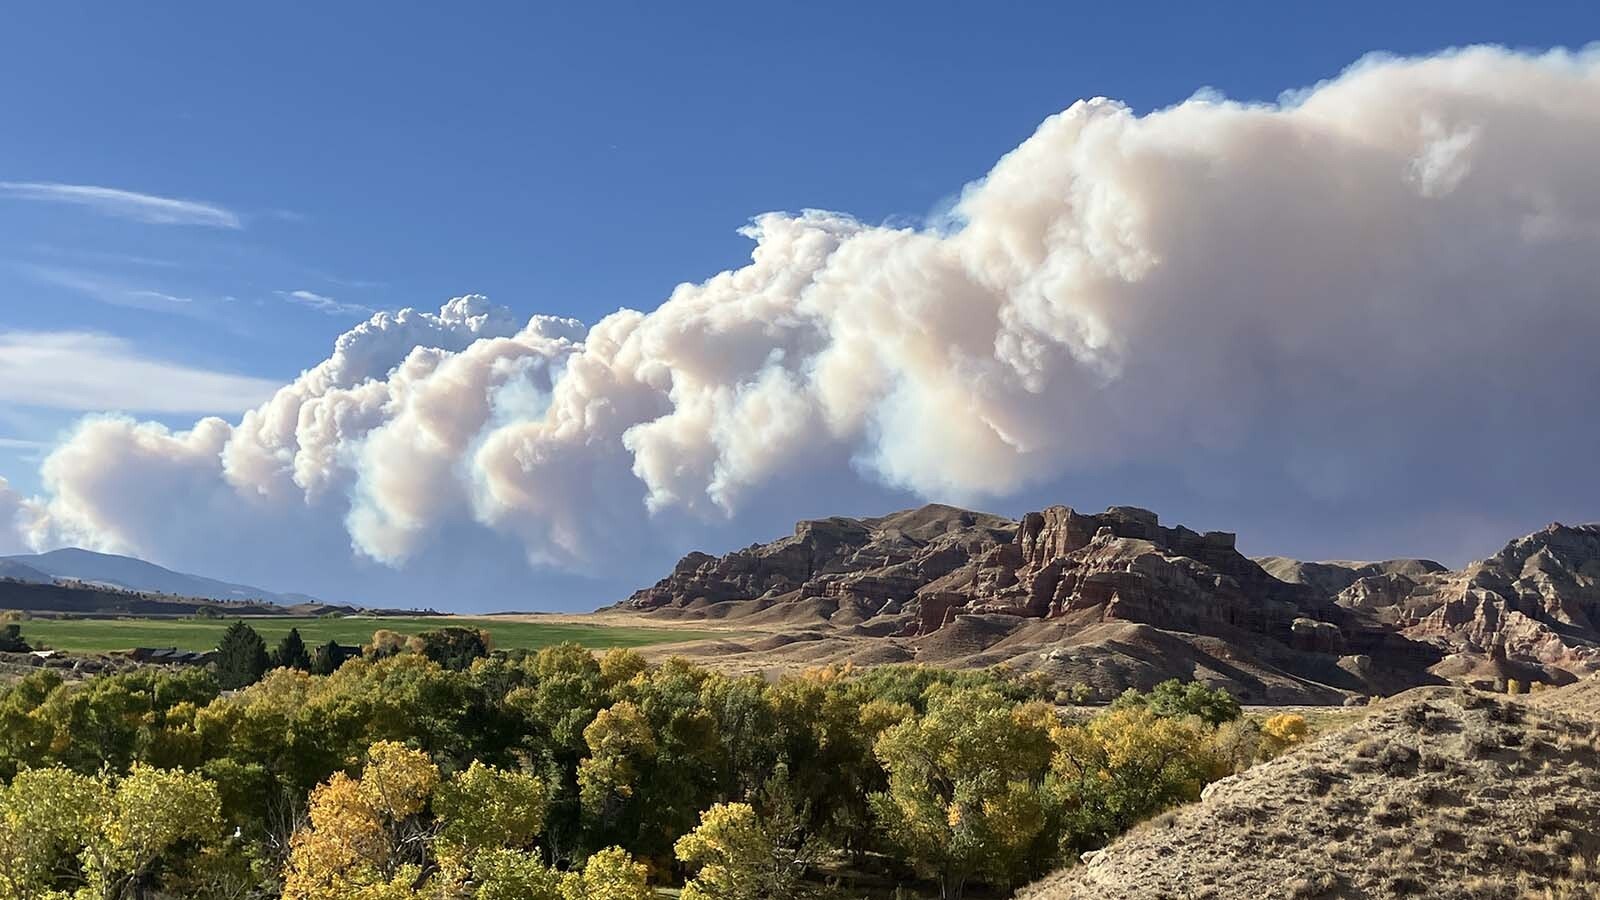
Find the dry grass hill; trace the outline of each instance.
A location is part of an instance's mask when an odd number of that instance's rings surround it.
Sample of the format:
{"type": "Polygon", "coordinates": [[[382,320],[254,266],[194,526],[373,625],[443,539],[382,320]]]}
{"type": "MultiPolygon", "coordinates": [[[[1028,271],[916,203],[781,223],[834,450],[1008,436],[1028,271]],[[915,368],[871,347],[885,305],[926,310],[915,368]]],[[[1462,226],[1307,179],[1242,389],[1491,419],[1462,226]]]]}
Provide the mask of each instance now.
{"type": "Polygon", "coordinates": [[[1382,702],[1361,722],[1208,788],[1200,802],[1147,823],[1078,865],[1018,894],[1019,900],[1179,898],[1366,898],[1411,897],[1505,900],[1600,897],[1600,720],[1600,680],[1591,680],[1524,700],[1453,687],[1417,688],[1382,702]]]}

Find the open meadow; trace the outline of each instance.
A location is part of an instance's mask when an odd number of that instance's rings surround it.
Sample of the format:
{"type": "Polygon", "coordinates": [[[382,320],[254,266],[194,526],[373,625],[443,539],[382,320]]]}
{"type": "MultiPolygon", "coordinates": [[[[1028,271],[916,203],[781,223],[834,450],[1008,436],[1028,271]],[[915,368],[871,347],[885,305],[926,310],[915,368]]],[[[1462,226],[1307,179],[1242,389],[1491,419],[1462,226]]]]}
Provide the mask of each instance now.
{"type": "MultiPolygon", "coordinates": [[[[351,646],[369,642],[375,630],[386,629],[407,635],[452,626],[483,628],[490,633],[494,646],[501,649],[536,649],[571,640],[593,650],[695,640],[711,636],[714,632],[675,628],[579,623],[568,620],[540,621],[528,618],[398,617],[351,616],[339,618],[281,617],[249,617],[244,619],[272,646],[292,628],[298,628],[305,643],[311,647],[332,640],[351,646]]],[[[236,619],[175,618],[55,619],[38,618],[25,622],[23,631],[30,643],[64,651],[95,653],[143,647],[174,648],[199,651],[214,649],[226,628],[236,619]]]]}

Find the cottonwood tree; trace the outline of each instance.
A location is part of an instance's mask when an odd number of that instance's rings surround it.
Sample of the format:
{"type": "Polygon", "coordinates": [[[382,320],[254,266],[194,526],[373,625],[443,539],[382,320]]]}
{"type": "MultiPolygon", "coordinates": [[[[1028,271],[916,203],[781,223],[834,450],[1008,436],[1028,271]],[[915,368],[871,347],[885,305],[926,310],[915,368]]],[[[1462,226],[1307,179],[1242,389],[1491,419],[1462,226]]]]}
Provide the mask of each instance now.
{"type": "Polygon", "coordinates": [[[160,890],[163,863],[178,862],[186,848],[193,850],[218,839],[221,825],[220,798],[214,785],[196,773],[135,765],[125,777],[80,775],[60,768],[24,770],[0,794],[0,896],[7,899],[57,896],[68,890],[73,897],[126,900],[160,890]]]}
{"type": "Polygon", "coordinates": [[[568,874],[562,879],[562,900],[652,900],[657,896],[648,884],[648,871],[644,865],[635,861],[630,854],[618,847],[610,847],[591,855],[580,870],[568,874]]]}
{"type": "Polygon", "coordinates": [[[308,815],[310,824],[294,835],[284,883],[283,900],[334,900],[358,895],[401,896],[422,879],[421,831],[414,826],[413,818],[423,810],[439,781],[439,772],[427,755],[393,742],[381,742],[371,747],[367,763],[358,779],[339,773],[311,793],[308,815]]]}
{"type": "Polygon", "coordinates": [[[1108,711],[1084,724],[1058,729],[1054,736],[1055,750],[1051,766],[1065,817],[1068,844],[1078,848],[1100,847],[1136,823],[1178,803],[1197,799],[1204,784],[1230,773],[1231,765],[1212,745],[1212,732],[1195,717],[1176,718],[1158,715],[1151,707],[1137,705],[1108,711]]]}
{"type": "Polygon", "coordinates": [[[872,796],[872,805],[886,839],[899,848],[910,861],[938,880],[944,900],[960,900],[970,879],[981,874],[1004,884],[1025,872],[1024,859],[1048,823],[1041,785],[1052,750],[1050,736],[1054,715],[1040,704],[1015,705],[990,688],[959,688],[931,692],[927,713],[886,729],[878,740],[875,752],[889,774],[887,791],[872,796]]]}

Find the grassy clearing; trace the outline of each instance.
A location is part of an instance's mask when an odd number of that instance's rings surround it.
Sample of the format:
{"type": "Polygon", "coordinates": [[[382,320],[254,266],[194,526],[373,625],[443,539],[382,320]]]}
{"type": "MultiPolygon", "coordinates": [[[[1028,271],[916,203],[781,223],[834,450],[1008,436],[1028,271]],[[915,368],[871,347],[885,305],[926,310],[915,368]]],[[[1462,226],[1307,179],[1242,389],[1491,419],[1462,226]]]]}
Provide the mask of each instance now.
{"type": "MultiPolygon", "coordinates": [[[[246,620],[271,646],[292,628],[298,628],[305,643],[311,647],[331,639],[349,645],[367,643],[376,629],[387,629],[408,635],[452,625],[484,628],[490,632],[497,649],[535,649],[571,640],[590,648],[632,647],[712,637],[715,633],[686,629],[448,617],[356,617],[340,618],[258,617],[246,620]]],[[[23,623],[23,636],[30,642],[61,650],[79,652],[104,652],[141,647],[174,647],[191,650],[213,649],[232,619],[34,619],[23,623]]]]}

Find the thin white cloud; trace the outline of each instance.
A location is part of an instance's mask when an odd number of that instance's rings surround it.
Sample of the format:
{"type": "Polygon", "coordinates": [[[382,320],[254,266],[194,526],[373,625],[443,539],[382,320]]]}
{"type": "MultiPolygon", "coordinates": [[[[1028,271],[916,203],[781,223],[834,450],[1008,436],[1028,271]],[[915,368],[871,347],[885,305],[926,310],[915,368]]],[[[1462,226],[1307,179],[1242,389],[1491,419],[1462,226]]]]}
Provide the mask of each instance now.
{"type": "Polygon", "coordinates": [[[96,273],[66,268],[28,264],[19,264],[16,269],[37,281],[65,288],[88,296],[98,301],[112,305],[166,312],[184,312],[186,307],[194,303],[193,299],[128,283],[120,279],[96,273]]]}
{"type": "Polygon", "coordinates": [[[42,449],[49,445],[44,442],[25,439],[0,436],[0,450],[35,450],[42,449]]]}
{"type": "Polygon", "coordinates": [[[198,226],[236,230],[243,228],[243,220],[237,213],[212,203],[166,197],[100,186],[42,182],[22,182],[0,181],[0,196],[29,200],[76,205],[88,208],[103,215],[153,224],[198,226]]]}
{"type": "Polygon", "coordinates": [[[370,315],[375,311],[371,308],[360,304],[341,302],[332,297],[301,289],[290,291],[277,291],[278,295],[291,302],[331,315],[370,315]]]}
{"type": "Polygon", "coordinates": [[[258,405],[274,393],[275,381],[194,367],[141,355],[131,343],[118,337],[92,333],[0,331],[0,404],[84,411],[114,411],[156,413],[235,413],[258,405]]]}
{"type": "Polygon", "coordinates": [[[185,264],[173,260],[130,253],[100,251],[76,247],[61,246],[47,243],[35,243],[26,248],[30,254],[87,261],[92,263],[122,266],[135,266],[145,268],[171,269],[186,268],[185,264]]]}

